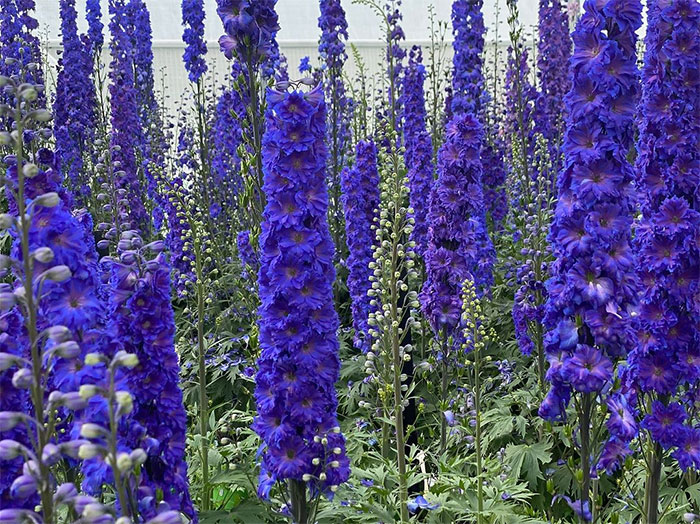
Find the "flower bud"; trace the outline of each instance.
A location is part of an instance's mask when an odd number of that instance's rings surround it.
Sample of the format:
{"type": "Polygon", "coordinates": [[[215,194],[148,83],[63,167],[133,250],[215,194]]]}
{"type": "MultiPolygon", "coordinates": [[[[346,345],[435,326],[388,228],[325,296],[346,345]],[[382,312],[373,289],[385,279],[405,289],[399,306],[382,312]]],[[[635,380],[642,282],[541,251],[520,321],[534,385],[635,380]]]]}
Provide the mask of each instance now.
{"type": "Polygon", "coordinates": [[[39,247],[32,253],[32,257],[39,262],[44,264],[49,263],[54,259],[54,253],[52,249],[48,247],[39,247]]]}
{"type": "Polygon", "coordinates": [[[128,353],[124,351],[120,351],[114,356],[113,363],[114,365],[126,367],[129,369],[133,369],[135,367],[139,364],[138,356],[132,353],[128,353]]]}
{"type": "Polygon", "coordinates": [[[60,199],[59,195],[55,192],[49,192],[44,194],[37,196],[34,201],[36,205],[44,207],[51,208],[56,206],[60,203],[60,199]]]}
{"type": "Polygon", "coordinates": [[[33,495],[37,492],[37,485],[36,481],[32,476],[24,474],[15,479],[10,488],[11,495],[15,498],[27,498],[33,495]]]}
{"type": "Polygon", "coordinates": [[[102,362],[103,360],[103,356],[99,353],[93,352],[86,355],[84,361],[86,365],[93,366],[98,364],[102,362]]]}
{"type": "Polygon", "coordinates": [[[23,418],[23,414],[18,412],[2,411],[0,414],[0,433],[8,431],[14,428],[23,418]]]}
{"type": "Polygon", "coordinates": [[[0,371],[4,371],[16,365],[20,361],[18,357],[12,354],[6,353],[0,353],[0,371]]]}
{"type": "Polygon", "coordinates": [[[80,435],[85,438],[98,438],[103,436],[107,433],[102,427],[97,424],[91,423],[83,423],[80,429],[80,435]]]}
{"type": "Polygon", "coordinates": [[[78,492],[74,484],[70,483],[62,483],[56,490],[53,497],[55,505],[59,505],[67,502],[73,499],[78,496],[78,492]]]}
{"type": "Polygon", "coordinates": [[[132,395],[128,392],[124,391],[119,391],[115,393],[116,401],[119,407],[120,414],[129,414],[133,409],[133,399],[132,395]]]}
{"type": "Polygon", "coordinates": [[[29,389],[32,385],[34,381],[32,374],[30,370],[26,368],[23,368],[18,370],[13,374],[12,381],[13,386],[18,389],[29,389]]]}
{"type": "Polygon", "coordinates": [[[47,334],[48,338],[57,343],[61,343],[70,340],[72,337],[70,330],[66,326],[60,325],[56,325],[47,329],[47,334]]]}
{"type": "Polygon", "coordinates": [[[28,178],[33,178],[39,174],[39,169],[37,165],[32,163],[28,163],[23,166],[23,167],[22,171],[24,176],[28,178]]]}
{"type": "Polygon", "coordinates": [[[96,457],[97,455],[102,456],[104,451],[102,447],[98,445],[90,443],[85,443],[87,444],[82,444],[79,448],[78,454],[79,458],[84,460],[96,457]]]}
{"type": "Polygon", "coordinates": [[[77,357],[80,353],[80,348],[77,342],[71,340],[57,345],[54,349],[57,355],[63,358],[69,359],[73,359],[77,357]]]}
{"type": "Polygon", "coordinates": [[[4,230],[12,227],[15,219],[14,216],[7,213],[4,213],[0,214],[0,229],[4,230]]]}
{"type": "Polygon", "coordinates": [[[128,453],[119,453],[117,457],[116,464],[120,471],[124,472],[125,471],[129,471],[133,467],[133,463],[128,453]]]}
{"type": "Polygon", "coordinates": [[[138,466],[144,464],[148,457],[146,453],[143,449],[137,448],[131,452],[130,457],[134,465],[138,466]]]}
{"type": "Polygon", "coordinates": [[[0,441],[0,460],[6,461],[16,459],[22,452],[22,446],[17,442],[13,440],[6,439],[0,441]]]}
{"type": "Polygon", "coordinates": [[[79,393],[80,397],[87,400],[98,394],[99,390],[97,386],[89,384],[85,384],[80,386],[79,393]]]}
{"type": "Polygon", "coordinates": [[[42,451],[42,455],[41,459],[42,463],[50,467],[58,463],[62,459],[60,450],[58,446],[52,443],[47,443],[42,451]]]}
{"type": "Polygon", "coordinates": [[[45,272],[44,271],[44,276],[48,279],[55,282],[62,282],[68,280],[71,276],[71,271],[67,266],[63,265],[59,265],[51,268],[45,272]]]}

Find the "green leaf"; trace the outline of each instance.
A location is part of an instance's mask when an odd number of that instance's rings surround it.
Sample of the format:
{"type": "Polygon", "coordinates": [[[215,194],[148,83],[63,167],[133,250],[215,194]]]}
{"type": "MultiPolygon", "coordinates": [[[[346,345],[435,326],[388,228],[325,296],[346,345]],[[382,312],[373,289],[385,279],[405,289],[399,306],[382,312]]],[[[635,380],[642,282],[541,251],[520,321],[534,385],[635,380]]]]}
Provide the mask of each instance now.
{"type": "Polygon", "coordinates": [[[539,464],[545,464],[551,462],[551,453],[548,452],[551,447],[551,442],[541,442],[533,444],[509,445],[506,449],[506,459],[511,467],[514,475],[519,476],[523,473],[528,482],[529,488],[534,489],[537,483],[537,479],[543,478],[539,464]]]}

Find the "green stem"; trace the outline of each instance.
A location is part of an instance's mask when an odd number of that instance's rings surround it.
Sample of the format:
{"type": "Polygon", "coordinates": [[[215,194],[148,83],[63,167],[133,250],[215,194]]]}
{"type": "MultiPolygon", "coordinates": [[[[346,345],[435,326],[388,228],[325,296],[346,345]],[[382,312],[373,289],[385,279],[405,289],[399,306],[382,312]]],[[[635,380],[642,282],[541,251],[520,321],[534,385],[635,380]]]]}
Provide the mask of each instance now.
{"type": "Polygon", "coordinates": [[[474,398],[476,430],[475,442],[477,466],[477,524],[482,524],[483,518],[484,497],[482,476],[483,472],[482,443],[481,412],[481,392],[480,369],[480,352],[479,343],[475,343],[474,348],[474,370],[475,374],[474,389],[474,398]]]}
{"type": "Polygon", "coordinates": [[[204,336],[204,312],[205,308],[203,274],[201,246],[193,227],[195,239],[195,250],[197,285],[197,334],[198,356],[199,397],[200,409],[200,422],[201,446],[200,450],[202,463],[202,511],[208,511],[210,507],[209,485],[208,436],[208,417],[209,419],[207,388],[206,351],[204,336]]]}
{"type": "Polygon", "coordinates": [[[649,470],[647,473],[645,502],[645,511],[648,524],[658,524],[659,520],[659,495],[660,479],[662,463],[661,459],[662,455],[662,450],[659,444],[649,442],[648,459],[649,470]]]}
{"type": "Polygon", "coordinates": [[[294,524],[309,524],[309,510],[306,495],[306,484],[302,481],[296,480],[292,480],[289,487],[290,491],[291,512],[294,520],[294,524]]]}

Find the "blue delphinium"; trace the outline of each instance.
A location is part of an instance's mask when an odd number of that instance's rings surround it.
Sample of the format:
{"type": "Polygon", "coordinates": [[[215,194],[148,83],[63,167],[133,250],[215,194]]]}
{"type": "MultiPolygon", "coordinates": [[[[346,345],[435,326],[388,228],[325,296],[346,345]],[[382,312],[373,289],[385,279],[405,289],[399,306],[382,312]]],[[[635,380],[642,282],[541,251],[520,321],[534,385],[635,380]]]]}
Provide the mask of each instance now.
{"type": "Polygon", "coordinates": [[[564,133],[565,115],[564,97],[570,87],[568,61],[571,54],[571,39],[569,35],[569,23],[567,13],[560,0],[539,0],[539,7],[537,51],[537,77],[539,81],[536,108],[534,115],[537,132],[543,135],[550,145],[549,152],[555,173],[561,166],[561,145],[564,133]]]}
{"type": "Polygon", "coordinates": [[[231,59],[235,55],[245,66],[263,64],[265,76],[272,76],[276,65],[279,60],[279,53],[276,35],[279,29],[278,18],[275,10],[276,0],[258,0],[253,2],[249,0],[217,0],[218,6],[217,11],[222,21],[226,34],[220,38],[219,42],[222,50],[227,58],[231,59]]]}
{"type": "Polygon", "coordinates": [[[207,70],[207,64],[204,58],[207,52],[207,47],[204,38],[204,23],[205,17],[204,4],[203,0],[182,0],[182,24],[185,28],[183,34],[183,39],[185,43],[185,50],[183,58],[188,75],[191,82],[197,82],[207,70]]]}
{"type": "Polygon", "coordinates": [[[342,203],[345,216],[345,229],[349,253],[347,258],[348,276],[347,284],[350,296],[353,321],[355,332],[354,340],[355,346],[365,352],[369,350],[371,343],[367,330],[371,299],[367,292],[371,285],[369,277],[373,273],[369,266],[373,259],[375,236],[373,228],[378,212],[380,198],[379,189],[379,176],[377,168],[377,148],[371,140],[357,142],[354,166],[344,169],[341,175],[342,203]]]}
{"type": "Polygon", "coordinates": [[[222,89],[217,100],[215,116],[212,132],[212,143],[214,148],[212,162],[212,176],[219,193],[223,193],[219,201],[225,202],[239,192],[241,188],[241,180],[238,174],[240,166],[240,159],[237,151],[242,141],[241,128],[238,124],[236,115],[241,114],[244,110],[241,94],[232,88],[227,87],[222,89]]]}
{"type": "Polygon", "coordinates": [[[452,81],[451,112],[455,114],[463,113],[476,114],[481,118],[484,102],[485,87],[482,69],[483,65],[482,55],[484,47],[484,37],[486,30],[484,23],[482,10],[483,0],[455,0],[452,5],[452,22],[454,41],[453,70],[452,81]]]}
{"type": "Polygon", "coordinates": [[[54,132],[56,140],[56,151],[60,164],[61,172],[67,177],[75,194],[82,200],[90,193],[90,183],[82,172],[84,161],[83,156],[94,135],[94,88],[91,81],[92,63],[89,47],[84,45],[78,34],[75,0],[60,0],[61,31],[63,51],[60,61],[61,68],[58,73],[55,100],[53,108],[55,113],[54,132]]]}
{"type": "Polygon", "coordinates": [[[104,43],[104,37],[103,33],[104,25],[102,22],[102,14],[100,2],[99,0],[86,0],[86,17],[88,24],[88,30],[87,34],[89,39],[92,54],[100,53],[104,43]]]}
{"type": "Polygon", "coordinates": [[[630,247],[630,230],[634,201],[632,185],[633,171],[626,158],[633,141],[635,104],[638,93],[635,49],[636,43],[635,30],[641,25],[641,6],[639,2],[596,1],[588,0],[573,36],[575,47],[570,63],[573,86],[566,98],[568,113],[564,148],[565,162],[558,179],[559,198],[549,238],[556,259],[551,268],[553,276],[548,282],[549,299],[546,306],[545,325],[548,331],[545,341],[550,366],[547,376],[552,386],[540,409],[540,415],[549,420],[563,419],[570,396],[575,394],[580,436],[581,468],[584,472],[580,499],[585,503],[590,502],[590,453],[597,453],[590,429],[596,403],[604,401],[603,390],[613,377],[613,362],[630,348],[630,308],[636,300],[636,281],[633,274],[634,261],[630,247]]]}
{"type": "Polygon", "coordinates": [[[136,146],[141,143],[142,132],[139,117],[137,92],[135,88],[134,71],[134,51],[129,34],[129,15],[125,0],[111,0],[109,5],[111,42],[112,61],[110,65],[110,92],[112,132],[111,137],[111,145],[116,147],[113,156],[119,170],[123,172],[119,179],[120,187],[126,190],[129,203],[129,217],[133,227],[142,227],[150,229],[149,222],[144,204],[136,156],[136,146]]]}
{"type": "Polygon", "coordinates": [[[659,481],[664,452],[675,447],[673,454],[682,469],[700,468],[700,431],[685,409],[691,409],[692,402],[679,404],[675,401],[691,399],[700,379],[700,310],[698,303],[700,264],[700,245],[692,240],[700,236],[700,211],[698,207],[700,182],[700,153],[697,146],[700,135],[700,92],[697,85],[700,60],[700,6],[693,0],[670,2],[656,0],[649,4],[644,62],[637,162],[637,186],[640,190],[642,217],[635,240],[638,251],[637,272],[642,283],[639,315],[636,319],[637,344],[628,359],[630,366],[627,383],[638,391],[643,428],[648,431],[648,466],[647,490],[653,498],[648,501],[648,512],[657,513],[659,481]]]}
{"type": "MultiPolygon", "coordinates": [[[[175,322],[171,301],[170,266],[162,251],[163,245],[157,242],[144,246],[140,237],[135,231],[126,231],[119,242],[120,261],[113,261],[111,281],[112,290],[110,314],[114,339],[119,348],[137,356],[140,364],[126,373],[125,382],[133,397],[133,409],[125,426],[122,444],[131,449],[143,446],[148,456],[143,466],[140,490],[149,489],[154,497],[160,491],[164,501],[173,509],[181,511],[190,518],[197,520],[189,494],[185,456],[185,441],[187,421],[179,379],[180,367],[174,347],[175,322]]],[[[147,518],[155,517],[155,507],[141,508],[147,518]]]]}
{"type": "Polygon", "coordinates": [[[428,241],[428,208],[430,189],[433,182],[434,169],[433,164],[433,149],[432,138],[426,127],[426,114],[424,90],[425,74],[425,68],[422,63],[422,50],[414,45],[409,54],[409,62],[404,75],[402,92],[404,111],[404,120],[403,125],[404,133],[405,153],[404,157],[410,189],[409,199],[415,221],[411,239],[416,242],[416,252],[422,256],[426,249],[428,241]]]}
{"type": "Polygon", "coordinates": [[[291,480],[293,512],[301,511],[306,502],[304,485],[310,484],[312,493],[326,492],[348,479],[349,463],[345,455],[344,437],[340,433],[336,416],[337,402],[334,386],[339,376],[338,341],[336,335],[338,320],[333,304],[332,284],[335,277],[333,262],[334,250],[327,223],[328,196],[324,178],[326,163],[325,127],[326,117],[323,91],[318,87],[308,92],[294,91],[290,92],[268,91],[268,114],[264,144],[265,189],[267,200],[260,239],[261,267],[259,275],[260,305],[260,355],[256,380],[255,398],[258,412],[253,426],[265,443],[262,468],[266,476],[278,481],[291,480]]]}
{"type": "Polygon", "coordinates": [[[340,202],[341,171],[345,165],[348,146],[350,140],[349,117],[348,111],[349,107],[343,76],[343,70],[347,57],[345,42],[348,37],[345,13],[339,0],[320,0],[320,15],[318,22],[321,33],[319,45],[319,54],[323,62],[324,88],[327,97],[328,129],[327,143],[329,152],[329,175],[328,180],[331,202],[329,219],[332,227],[336,245],[341,245],[342,225],[342,213],[340,202]]]}
{"type": "Polygon", "coordinates": [[[425,255],[427,279],[420,295],[422,309],[435,333],[454,337],[460,324],[462,305],[461,295],[463,282],[467,279],[473,280],[482,294],[489,286],[491,281],[491,266],[484,267],[480,259],[481,239],[489,237],[483,227],[484,204],[480,181],[482,170],[480,155],[483,132],[481,125],[473,115],[454,116],[447,127],[444,142],[440,149],[438,157],[438,177],[432,188],[430,196],[428,246],[425,255]]]}
{"type": "Polygon", "coordinates": [[[483,0],[455,0],[452,5],[453,48],[454,52],[449,114],[453,115],[470,114],[475,115],[480,121],[486,132],[486,139],[482,146],[481,156],[483,167],[482,185],[489,218],[494,226],[498,227],[507,213],[507,204],[503,187],[506,176],[503,159],[502,145],[498,137],[498,132],[493,121],[487,128],[485,115],[488,96],[485,90],[485,82],[483,74],[483,59],[485,27],[482,12],[483,0]]]}

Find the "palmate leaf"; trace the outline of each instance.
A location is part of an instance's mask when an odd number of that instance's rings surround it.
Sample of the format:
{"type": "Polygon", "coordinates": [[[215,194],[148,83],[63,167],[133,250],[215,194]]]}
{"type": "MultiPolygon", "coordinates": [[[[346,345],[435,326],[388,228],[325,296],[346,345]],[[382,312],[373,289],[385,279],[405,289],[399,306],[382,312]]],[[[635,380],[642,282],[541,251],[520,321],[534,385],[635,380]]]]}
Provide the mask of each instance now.
{"type": "Polygon", "coordinates": [[[540,465],[551,462],[551,453],[548,452],[551,447],[551,442],[539,442],[541,443],[515,445],[511,444],[506,447],[506,459],[511,468],[514,475],[519,476],[523,472],[528,482],[529,489],[534,489],[537,483],[537,479],[543,478],[540,465]]]}

